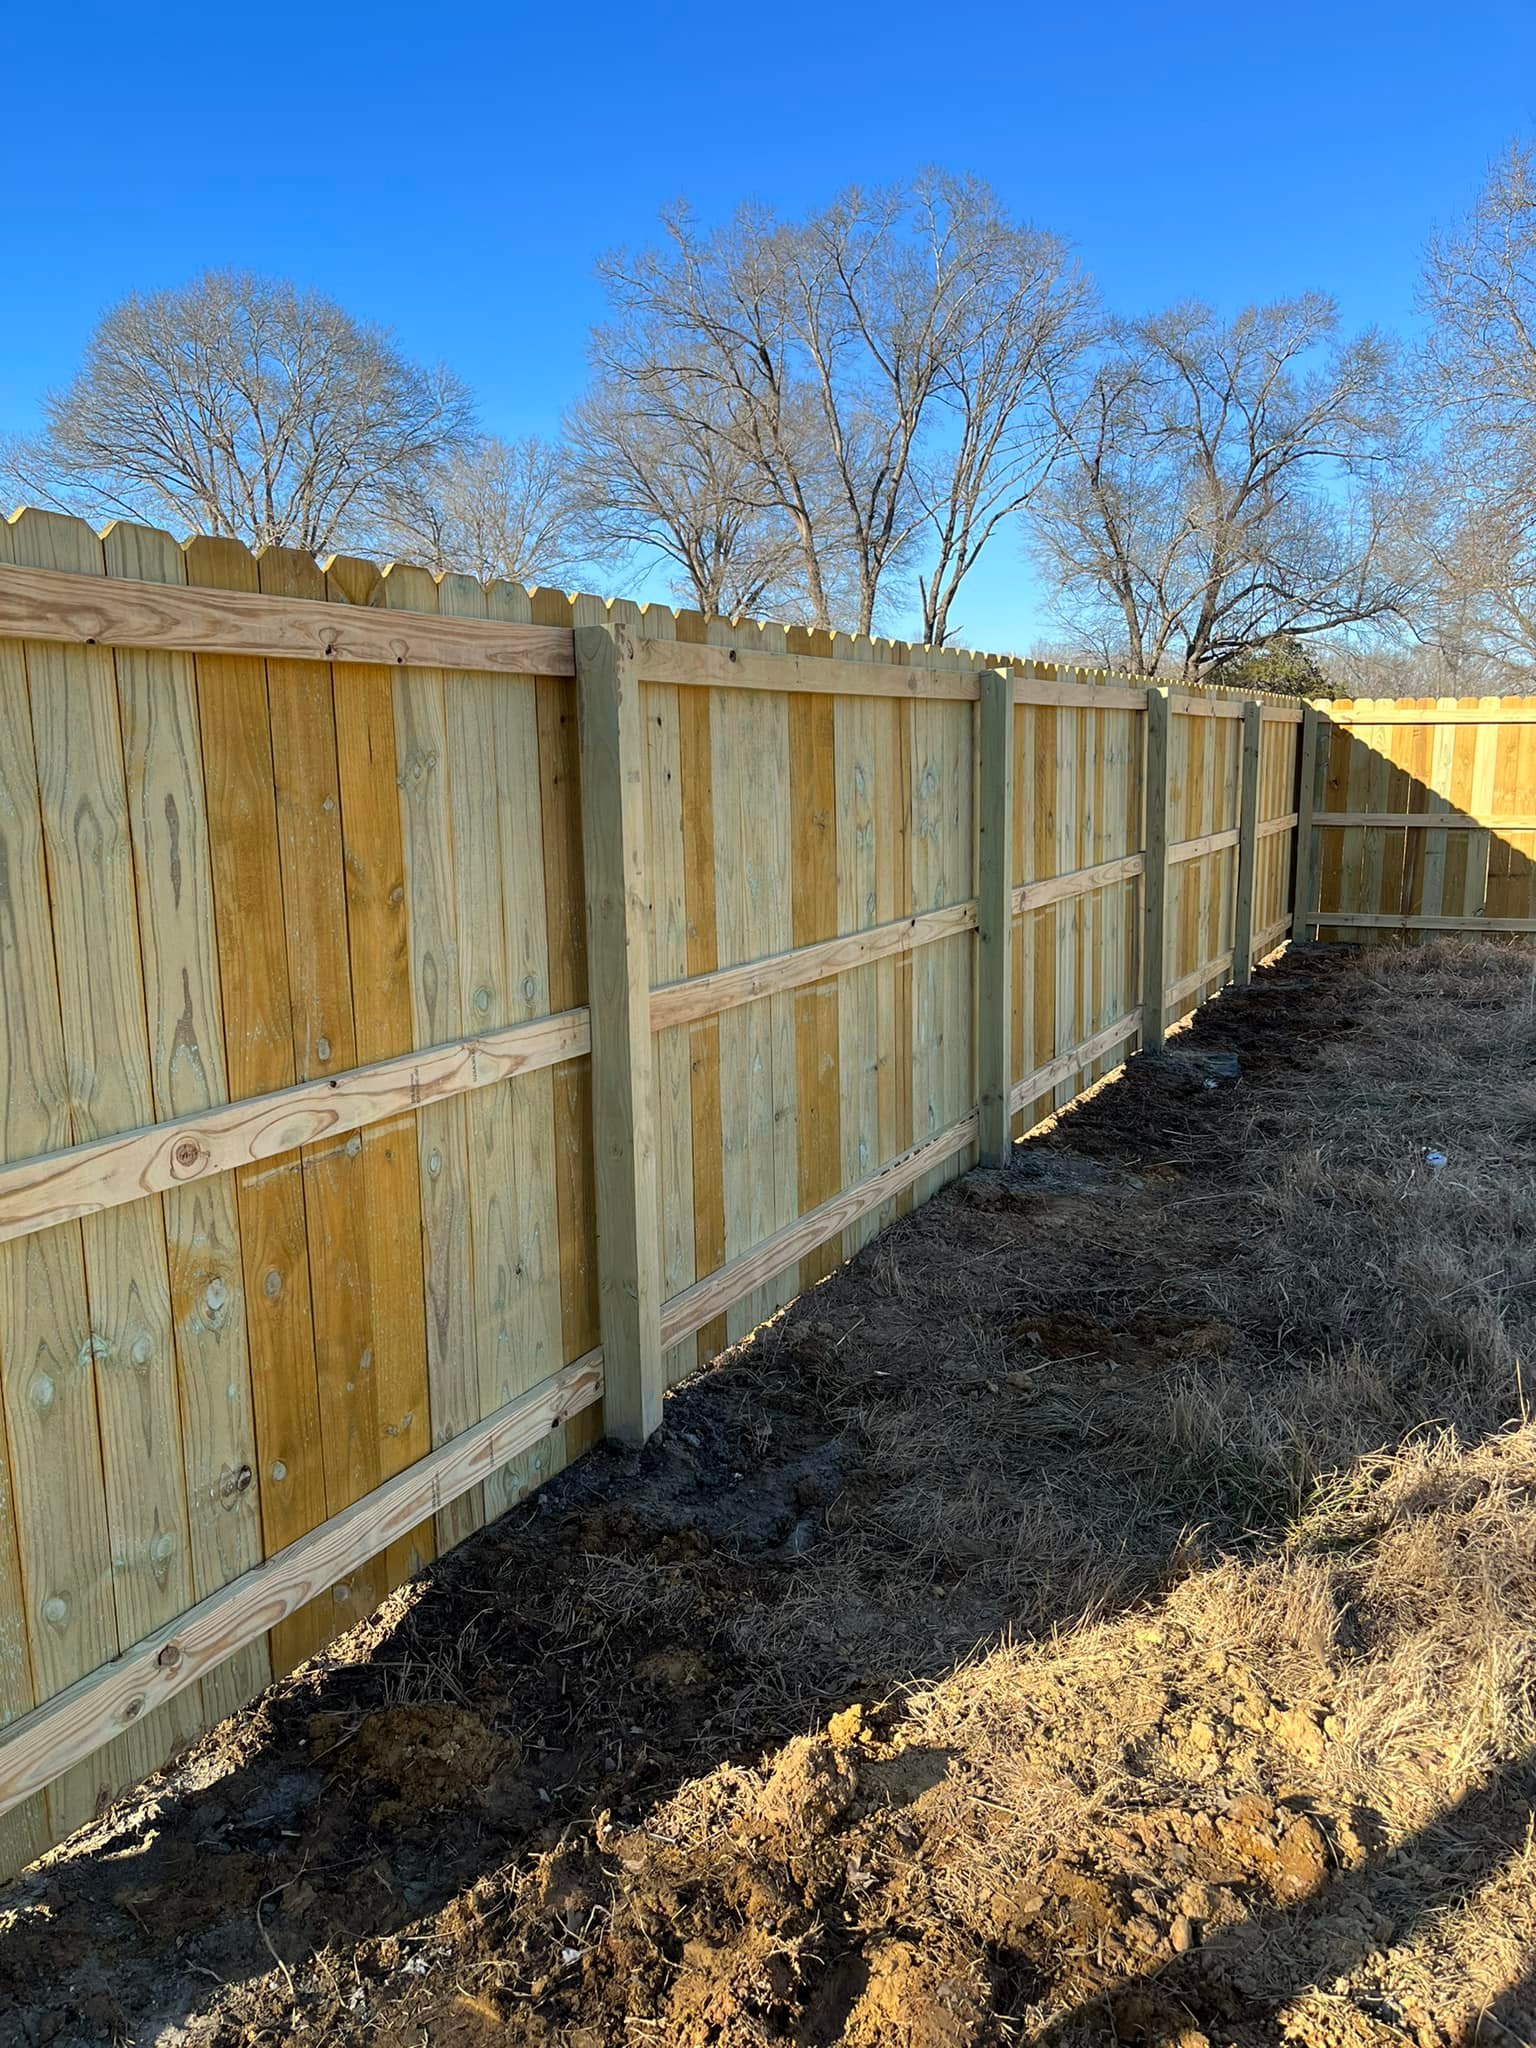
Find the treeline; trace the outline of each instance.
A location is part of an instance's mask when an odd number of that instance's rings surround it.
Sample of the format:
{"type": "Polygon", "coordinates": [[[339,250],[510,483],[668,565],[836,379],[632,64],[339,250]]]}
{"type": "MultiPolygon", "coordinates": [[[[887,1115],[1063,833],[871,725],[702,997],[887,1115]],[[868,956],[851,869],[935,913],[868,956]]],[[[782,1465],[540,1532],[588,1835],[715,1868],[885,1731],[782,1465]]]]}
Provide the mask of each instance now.
{"type": "Polygon", "coordinates": [[[1050,652],[1155,676],[1244,679],[1283,688],[1426,694],[1517,688],[1536,667],[1536,160],[1517,144],[1496,164],[1466,219],[1429,241],[1421,289],[1422,339],[1342,331],[1334,303],[1312,292],[1222,315],[1197,302],[1134,318],[1110,312],[1064,242],[1010,216],[984,182],[930,170],[889,189],[853,190],[798,221],[747,206],[719,227],[670,210],[652,247],[602,260],[607,316],[590,338],[590,380],[555,441],[487,435],[461,382],[407,361],[390,338],[316,293],[242,274],[210,273],[179,290],[133,295],[104,315],[70,384],[47,399],[43,433],[0,447],[0,493],[21,500],[306,548],[380,553],[492,579],[621,582],[665,562],[675,599],[715,614],[753,614],[860,632],[895,630],[937,646],[963,638],[965,580],[988,548],[1027,548],[1051,597],[1050,652]]]}

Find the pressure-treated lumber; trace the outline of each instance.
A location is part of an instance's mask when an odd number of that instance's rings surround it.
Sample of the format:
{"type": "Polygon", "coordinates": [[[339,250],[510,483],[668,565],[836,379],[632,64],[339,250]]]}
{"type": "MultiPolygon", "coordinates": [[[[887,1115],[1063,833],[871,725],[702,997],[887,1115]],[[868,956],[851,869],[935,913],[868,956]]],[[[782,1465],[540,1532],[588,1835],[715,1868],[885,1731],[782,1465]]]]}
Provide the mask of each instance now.
{"type": "Polygon", "coordinates": [[[977,741],[977,885],[978,943],[976,977],[976,1083],[979,1118],[979,1150],[982,1163],[1004,1164],[1011,1151],[1011,1029],[1013,778],[1013,695],[1008,675],[990,670],[981,679],[977,741]]]}
{"type": "Polygon", "coordinates": [[[1012,908],[1016,915],[1042,908],[1144,874],[1144,855],[1136,853],[1045,880],[1030,882],[1018,886],[1012,893],[1012,908]]]}
{"type": "Polygon", "coordinates": [[[657,1167],[648,960],[648,890],[645,807],[645,750],[636,646],[629,624],[621,617],[612,624],[575,627],[592,1068],[592,1139],[595,1175],[600,1340],[607,1363],[606,1420],[610,1433],[625,1443],[643,1443],[660,1424],[665,1382],[659,1319],[660,1244],[656,1212],[657,1167]]]}
{"type": "Polygon", "coordinates": [[[1442,703],[1422,708],[1394,705],[1373,708],[1356,705],[1346,708],[1330,705],[1326,715],[1331,724],[1345,728],[1356,727],[1479,725],[1495,726],[1536,723],[1536,697],[1481,700],[1464,705],[1458,702],[1442,703]],[[1489,703],[1496,705],[1497,709],[1484,708],[1489,703]]]}
{"type": "Polygon", "coordinates": [[[1239,719],[1243,716],[1245,705],[1243,700],[1208,697],[1184,690],[1174,690],[1169,693],[1171,709],[1179,715],[1239,719]]]}
{"type": "Polygon", "coordinates": [[[1035,1098],[1073,1078],[1087,1066],[1127,1042],[1142,1029],[1142,1013],[1139,1009],[1122,1017],[1092,1037],[1036,1069],[1015,1085],[1011,1093],[1011,1107],[1018,1112],[1035,1098]]]}
{"type": "Polygon", "coordinates": [[[0,1165],[0,1242],[272,1157],[585,1053],[589,1049],[586,1011],[572,1011],[336,1074],[43,1156],[0,1165]]]}
{"type": "Polygon", "coordinates": [[[1319,884],[1318,847],[1313,827],[1317,816],[1316,799],[1326,765],[1328,743],[1326,720],[1316,708],[1308,705],[1303,712],[1297,790],[1298,811],[1292,889],[1294,931],[1300,935],[1308,913],[1316,904],[1319,884]]]}
{"type": "Polygon", "coordinates": [[[1165,974],[1169,858],[1171,705],[1169,691],[1161,688],[1149,693],[1144,761],[1144,789],[1145,795],[1142,972],[1142,1043],[1145,1050],[1160,1050],[1164,1042],[1165,974]]]}
{"type": "Polygon", "coordinates": [[[1341,909],[1325,911],[1315,909],[1302,920],[1308,926],[1350,927],[1389,930],[1433,930],[1483,932],[1536,933],[1536,918],[1375,914],[1358,913],[1341,909]]]}
{"type": "Polygon", "coordinates": [[[123,647],[404,666],[434,666],[477,671],[568,675],[574,672],[570,630],[334,604],[320,599],[289,599],[229,590],[184,587],[119,579],[86,579],[74,573],[0,565],[0,634],[79,646],[123,647]]]}
{"type": "Polygon", "coordinates": [[[1166,1005],[1173,1006],[1206,982],[1227,971],[1234,963],[1234,953],[1229,950],[1223,950],[1184,975],[1167,988],[1165,996],[1166,1005]]]}
{"type": "Polygon", "coordinates": [[[187,1611],[17,1721],[0,1734],[0,1814],[121,1733],[382,1549],[602,1397],[603,1357],[598,1350],[566,1367],[187,1611]]]}
{"type": "Polygon", "coordinates": [[[1137,685],[1105,684],[1100,685],[1023,678],[1013,680],[1012,699],[1015,704],[1090,710],[1100,709],[1145,710],[1148,692],[1145,687],[1137,685]]]}
{"type": "Polygon", "coordinates": [[[1246,986],[1252,978],[1254,901],[1259,840],[1259,789],[1263,722],[1261,706],[1252,702],[1244,707],[1238,839],[1238,866],[1233,953],[1234,979],[1239,986],[1246,986]]]}
{"type": "Polygon", "coordinates": [[[711,1017],[771,995],[785,993],[873,961],[896,956],[977,928],[977,904],[968,901],[824,942],[804,946],[757,961],[652,989],[650,997],[650,1028],[656,1032],[711,1017]]]}
{"type": "Polygon", "coordinates": [[[1236,846],[1239,841],[1239,827],[1232,827],[1172,843],[1168,849],[1167,858],[1169,866],[1176,866],[1236,846]]]}
{"type": "Polygon", "coordinates": [[[800,1259],[974,1143],[978,1118],[974,1111],[944,1131],[901,1154],[872,1175],[849,1188],[666,1303],[661,1314],[661,1341],[669,1347],[797,1264],[800,1259]]]}
{"type": "Polygon", "coordinates": [[[739,689],[975,701],[979,695],[977,675],[918,666],[900,666],[875,660],[865,662],[641,638],[635,648],[642,682],[739,689]]]}
{"type": "Polygon", "coordinates": [[[1353,811],[1315,812],[1312,821],[1314,828],[1374,828],[1378,829],[1489,832],[1536,834],[1536,816],[1523,815],[1505,816],[1494,814],[1483,818],[1442,813],[1420,813],[1353,811]]]}

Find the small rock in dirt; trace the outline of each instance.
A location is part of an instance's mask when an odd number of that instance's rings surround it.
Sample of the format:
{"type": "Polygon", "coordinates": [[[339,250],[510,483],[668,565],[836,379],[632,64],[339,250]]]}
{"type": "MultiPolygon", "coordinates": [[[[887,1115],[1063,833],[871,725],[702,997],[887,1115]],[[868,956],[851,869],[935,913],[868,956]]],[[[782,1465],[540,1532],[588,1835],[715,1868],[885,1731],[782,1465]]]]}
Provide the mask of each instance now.
{"type": "Polygon", "coordinates": [[[1169,1932],[1170,1945],[1176,1953],[1182,1954],[1188,1951],[1194,1944],[1195,1937],[1194,1928],[1190,1919],[1186,1914],[1180,1913],[1172,1921],[1169,1932]]]}
{"type": "Polygon", "coordinates": [[[1233,1086],[1242,1080],[1241,1062],[1236,1054],[1219,1052],[1200,1053],[1181,1051],[1164,1052],[1139,1056],[1154,1067],[1158,1073],[1176,1086],[1200,1090],[1233,1086]]]}

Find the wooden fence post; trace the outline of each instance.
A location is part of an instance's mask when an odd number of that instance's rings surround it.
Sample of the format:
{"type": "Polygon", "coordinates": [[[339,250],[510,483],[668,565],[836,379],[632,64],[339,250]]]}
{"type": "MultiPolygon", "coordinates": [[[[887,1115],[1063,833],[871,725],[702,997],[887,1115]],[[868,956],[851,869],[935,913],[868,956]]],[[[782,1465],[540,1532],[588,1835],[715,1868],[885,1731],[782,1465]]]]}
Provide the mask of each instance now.
{"type": "Polygon", "coordinates": [[[1166,909],[1168,867],[1170,789],[1169,772],[1171,710],[1167,686],[1148,689],[1143,768],[1145,811],[1145,862],[1143,884],[1142,1003],[1142,1049],[1159,1052],[1165,1043],[1166,909]]]}
{"type": "Polygon", "coordinates": [[[1316,905],[1318,875],[1314,823],[1320,749],[1323,743],[1323,717],[1313,705],[1305,706],[1302,719],[1297,804],[1298,815],[1293,876],[1291,942],[1307,943],[1313,935],[1310,919],[1316,905]]]}
{"type": "Polygon", "coordinates": [[[1252,978],[1253,920],[1258,838],[1259,782],[1263,732],[1263,705],[1252,700],[1243,707],[1243,745],[1241,769],[1233,978],[1235,986],[1246,986],[1252,978]]]}
{"type": "Polygon", "coordinates": [[[660,1273],[657,1163],[650,1021],[644,734],[634,635],[627,622],[574,628],[580,739],[582,834],[586,898],[600,1341],[604,1355],[606,1428],[611,1437],[641,1444],[660,1424],[665,1383],[660,1332],[660,1273]]]}
{"type": "Polygon", "coordinates": [[[1011,673],[991,669],[979,675],[978,730],[978,863],[977,1068],[980,1162],[1002,1165],[1011,1153],[1011,1028],[1013,757],[1013,686],[1011,673]]]}

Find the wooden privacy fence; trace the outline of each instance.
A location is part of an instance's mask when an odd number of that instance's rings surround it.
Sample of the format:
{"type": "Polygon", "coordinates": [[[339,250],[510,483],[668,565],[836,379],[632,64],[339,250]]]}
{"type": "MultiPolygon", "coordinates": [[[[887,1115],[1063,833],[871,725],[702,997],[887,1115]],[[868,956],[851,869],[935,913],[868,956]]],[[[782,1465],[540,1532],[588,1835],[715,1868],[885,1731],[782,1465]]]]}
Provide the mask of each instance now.
{"type": "Polygon", "coordinates": [[[1373,942],[1440,931],[1536,933],[1536,698],[1336,701],[1308,714],[1319,726],[1302,800],[1309,826],[1303,842],[1301,894],[1307,924],[1321,941],[1373,942]]]}
{"type": "Polygon", "coordinates": [[[664,1389],[978,1158],[991,1156],[1280,943],[1289,931],[1302,715],[1297,708],[626,605],[200,539],[24,512],[0,529],[0,1853],[13,1869],[371,1607],[392,1586],[608,1432],[635,1442],[656,1426],[664,1389]]]}

